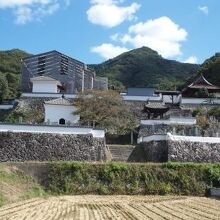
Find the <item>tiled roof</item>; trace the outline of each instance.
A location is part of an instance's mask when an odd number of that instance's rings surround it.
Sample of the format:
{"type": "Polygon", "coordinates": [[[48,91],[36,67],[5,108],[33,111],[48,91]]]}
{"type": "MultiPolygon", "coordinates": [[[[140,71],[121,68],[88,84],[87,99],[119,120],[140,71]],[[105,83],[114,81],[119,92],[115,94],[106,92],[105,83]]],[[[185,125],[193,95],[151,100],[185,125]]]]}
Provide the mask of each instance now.
{"type": "Polygon", "coordinates": [[[189,86],[190,88],[194,88],[198,89],[200,88],[215,89],[220,89],[220,87],[215,86],[206,80],[203,75],[201,75],[190,85],[189,86]]]}
{"type": "Polygon", "coordinates": [[[72,106],[73,104],[70,100],[62,97],[63,98],[54,99],[49,101],[45,101],[45,104],[56,105],[61,105],[72,106]]]}
{"type": "Polygon", "coordinates": [[[33,81],[57,81],[57,80],[51,77],[47,76],[36,76],[38,77],[34,77],[29,80],[33,81]]]}

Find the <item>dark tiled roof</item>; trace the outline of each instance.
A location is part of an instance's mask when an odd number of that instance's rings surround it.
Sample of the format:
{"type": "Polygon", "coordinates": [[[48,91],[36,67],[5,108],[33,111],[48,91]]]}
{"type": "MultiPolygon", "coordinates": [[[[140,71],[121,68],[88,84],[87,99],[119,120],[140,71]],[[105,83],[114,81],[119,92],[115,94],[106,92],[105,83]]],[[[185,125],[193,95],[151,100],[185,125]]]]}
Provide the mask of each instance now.
{"type": "Polygon", "coordinates": [[[56,105],[61,105],[72,106],[73,104],[69,99],[63,98],[57,98],[59,99],[54,99],[49,101],[45,101],[45,104],[56,105]]]}
{"type": "Polygon", "coordinates": [[[212,84],[205,79],[203,75],[200,75],[193,83],[189,85],[189,88],[194,88],[198,89],[202,88],[211,89],[220,89],[220,87],[218,87],[212,84]]]}

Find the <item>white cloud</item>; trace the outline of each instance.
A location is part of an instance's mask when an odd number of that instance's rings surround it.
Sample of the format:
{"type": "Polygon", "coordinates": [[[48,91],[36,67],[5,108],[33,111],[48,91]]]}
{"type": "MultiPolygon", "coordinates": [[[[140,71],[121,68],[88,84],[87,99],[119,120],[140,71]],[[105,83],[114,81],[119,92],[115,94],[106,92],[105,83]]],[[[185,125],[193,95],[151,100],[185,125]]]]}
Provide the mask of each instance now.
{"type": "Polygon", "coordinates": [[[113,58],[127,51],[128,51],[128,49],[124,47],[116,46],[112,44],[102,43],[104,44],[98,45],[100,46],[93,47],[91,48],[91,52],[97,53],[104,58],[107,59],[113,58]]]}
{"type": "Polygon", "coordinates": [[[127,20],[131,20],[135,19],[135,15],[134,15],[140,7],[140,5],[136,3],[132,3],[131,5],[127,6],[120,6],[118,5],[124,1],[118,0],[91,0],[91,7],[88,9],[87,13],[88,19],[91,23],[111,28],[117,26],[127,20]]]}
{"type": "Polygon", "coordinates": [[[185,63],[197,64],[198,62],[198,58],[195,56],[191,56],[187,58],[184,62],[185,63]]]}
{"type": "Polygon", "coordinates": [[[26,7],[20,7],[15,11],[16,19],[16,23],[19,24],[26,24],[28,22],[32,21],[32,10],[30,8],[26,7]]]}
{"type": "Polygon", "coordinates": [[[16,17],[15,22],[18,24],[25,24],[34,20],[38,20],[38,21],[42,19],[42,17],[54,14],[61,6],[66,7],[70,4],[70,0],[0,0],[0,9],[12,9],[16,17]]]}
{"type": "Polygon", "coordinates": [[[206,6],[199,6],[198,9],[203,13],[206,15],[210,14],[209,13],[209,8],[206,6]]]}
{"type": "Polygon", "coordinates": [[[141,22],[134,25],[130,26],[128,33],[121,37],[120,41],[124,44],[130,43],[134,48],[145,46],[149,47],[157,51],[165,58],[169,58],[177,56],[182,54],[181,49],[181,42],[186,40],[188,35],[185,29],[179,27],[179,25],[174,22],[168,17],[164,16],[156,19],[148,20],[145,22],[141,22]]]}

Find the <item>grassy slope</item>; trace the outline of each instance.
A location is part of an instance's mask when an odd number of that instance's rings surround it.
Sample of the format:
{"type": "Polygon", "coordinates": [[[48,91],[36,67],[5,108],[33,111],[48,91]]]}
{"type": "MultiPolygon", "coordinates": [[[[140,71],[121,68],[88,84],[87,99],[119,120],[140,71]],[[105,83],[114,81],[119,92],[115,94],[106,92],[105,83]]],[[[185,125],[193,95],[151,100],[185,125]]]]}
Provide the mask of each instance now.
{"type": "Polygon", "coordinates": [[[9,166],[2,164],[0,164],[0,206],[4,204],[13,202],[38,196],[43,195],[44,193],[43,189],[30,177],[25,174],[21,171],[14,167],[9,166]]]}

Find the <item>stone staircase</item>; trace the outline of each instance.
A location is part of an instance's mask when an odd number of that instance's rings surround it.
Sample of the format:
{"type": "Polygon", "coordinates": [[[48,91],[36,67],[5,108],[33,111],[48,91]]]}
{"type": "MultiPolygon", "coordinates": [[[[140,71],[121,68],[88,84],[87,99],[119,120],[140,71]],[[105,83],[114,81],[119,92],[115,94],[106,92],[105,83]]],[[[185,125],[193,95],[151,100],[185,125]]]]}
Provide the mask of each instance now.
{"type": "Polygon", "coordinates": [[[111,154],[111,157],[112,161],[128,161],[128,159],[135,147],[136,146],[128,145],[107,145],[107,147],[109,150],[111,154]]]}

